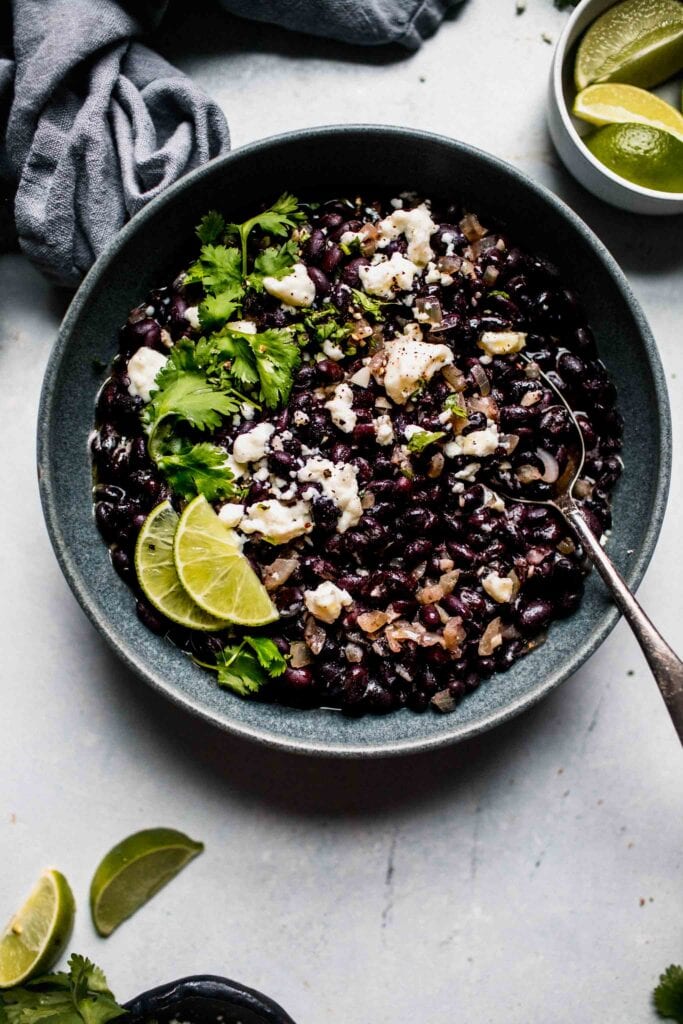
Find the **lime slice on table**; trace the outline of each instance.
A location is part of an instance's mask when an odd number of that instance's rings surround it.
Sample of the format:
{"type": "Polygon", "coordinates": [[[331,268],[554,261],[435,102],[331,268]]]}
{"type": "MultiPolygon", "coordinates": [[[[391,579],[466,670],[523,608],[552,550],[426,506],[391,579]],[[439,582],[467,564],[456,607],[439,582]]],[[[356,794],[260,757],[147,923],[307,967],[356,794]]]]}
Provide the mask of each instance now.
{"type": "Polygon", "coordinates": [[[644,124],[616,124],[601,128],[582,139],[598,160],[615,173],[640,186],[667,192],[683,192],[683,142],[670,133],[644,124]]]}
{"type": "Polygon", "coordinates": [[[165,885],[174,878],[188,862],[203,851],[204,846],[178,831],[166,828],[153,828],[132,834],[113,847],[100,862],[92,881],[90,891],[90,903],[93,922],[99,934],[106,937],[149,900],[165,885]]]}
{"type": "Polygon", "coordinates": [[[61,873],[50,868],[43,873],[22,907],[13,917],[0,937],[0,988],[8,988],[19,985],[35,975],[48,971],[58,959],[70,937],[75,915],[75,901],[68,882],[61,873]]]}
{"type": "Polygon", "coordinates": [[[575,83],[578,91],[595,82],[615,81],[648,87],[664,81],[683,66],[683,4],[678,0],[625,0],[609,9],[592,23],[580,42],[575,63],[575,83]]]}
{"type": "Polygon", "coordinates": [[[648,91],[634,86],[617,83],[602,83],[589,86],[577,95],[573,110],[574,115],[592,124],[599,125],[618,123],[635,123],[646,124],[664,131],[670,132],[683,142],[683,115],[668,103],[648,91]]]}
{"type": "Polygon", "coordinates": [[[227,623],[207,613],[194,602],[184,589],[178,577],[173,556],[173,542],[179,517],[168,501],[164,501],[151,512],[144,523],[137,540],[135,554],[135,565],[137,577],[144,594],[155,608],[173,622],[195,630],[219,630],[225,628],[227,623]]]}
{"type": "Polygon", "coordinates": [[[191,501],[182,514],[175,534],[174,553],[176,569],[182,585],[193,600],[208,613],[237,624],[248,626],[264,625],[278,618],[278,614],[266,590],[247,559],[241,552],[235,533],[224,525],[204,497],[200,495],[191,501]]]}

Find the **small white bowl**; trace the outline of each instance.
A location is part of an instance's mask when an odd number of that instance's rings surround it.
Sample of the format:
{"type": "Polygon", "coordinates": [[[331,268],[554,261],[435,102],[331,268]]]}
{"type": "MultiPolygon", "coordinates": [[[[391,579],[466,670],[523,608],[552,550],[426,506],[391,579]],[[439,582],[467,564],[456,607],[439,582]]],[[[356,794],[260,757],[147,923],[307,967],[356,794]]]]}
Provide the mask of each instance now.
{"type": "Polygon", "coordinates": [[[661,215],[683,213],[683,192],[674,193],[650,189],[631,183],[614,173],[597,160],[583,142],[571,113],[576,90],[573,79],[573,67],[576,43],[591,23],[606,10],[615,4],[615,0],[582,0],[571,16],[557,44],[553,59],[549,87],[548,124],[551,137],[559,155],[569,172],[597,197],[613,205],[634,213],[661,215]]]}

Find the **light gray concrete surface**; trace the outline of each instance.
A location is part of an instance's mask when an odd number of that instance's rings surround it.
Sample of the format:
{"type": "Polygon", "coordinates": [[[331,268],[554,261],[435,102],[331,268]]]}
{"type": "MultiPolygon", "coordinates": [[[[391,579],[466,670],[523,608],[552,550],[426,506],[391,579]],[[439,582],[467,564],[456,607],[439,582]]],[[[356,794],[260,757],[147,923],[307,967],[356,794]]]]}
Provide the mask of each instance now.
{"type": "MultiPolygon", "coordinates": [[[[662,968],[683,958],[681,871],[683,776],[681,750],[635,642],[622,624],[574,679],[525,716],[475,742],[431,755],[367,764],[301,759],[232,740],[180,714],[121,667],[82,615],[59,572],[43,527],[34,471],[34,426],[41,376],[66,301],[18,256],[5,256],[0,309],[3,497],[1,515],[3,632],[0,797],[0,915],[11,913],[44,865],[56,865],[69,876],[80,904],[72,946],[103,964],[120,999],[183,974],[217,971],[258,987],[280,1000],[300,1024],[417,1024],[653,1021],[649,992],[662,968]],[[206,853],[108,941],[96,938],[87,911],[87,886],[97,861],[110,845],[133,830],[158,824],[178,827],[205,841],[206,853]]],[[[220,17],[208,3],[178,4],[161,43],[165,51],[219,98],[229,116],[235,145],[284,129],[337,121],[381,121],[433,129],[481,146],[517,164],[566,198],[606,242],[628,275],[658,338],[671,392],[676,446],[682,439],[682,222],[637,219],[600,205],[569,180],[551,152],[544,124],[544,96],[552,46],[566,19],[548,0],[529,0],[526,14],[516,18],[513,0],[473,0],[417,54],[365,53],[220,17]]],[[[659,546],[640,596],[665,633],[681,646],[680,526],[681,472],[676,459],[671,503],[659,546]]]]}

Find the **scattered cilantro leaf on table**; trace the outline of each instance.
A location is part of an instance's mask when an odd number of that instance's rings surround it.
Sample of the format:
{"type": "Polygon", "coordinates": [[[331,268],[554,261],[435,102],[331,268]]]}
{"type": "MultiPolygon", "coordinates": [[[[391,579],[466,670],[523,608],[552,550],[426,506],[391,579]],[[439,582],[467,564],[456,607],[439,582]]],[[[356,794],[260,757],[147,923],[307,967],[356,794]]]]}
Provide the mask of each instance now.
{"type": "Polygon", "coordinates": [[[660,1016],[674,1020],[679,1024],[683,1024],[683,967],[679,965],[670,965],[660,977],[658,986],[654,990],[653,996],[655,1006],[660,1016]]]}
{"type": "Polygon", "coordinates": [[[439,440],[445,436],[445,432],[442,431],[434,432],[421,431],[412,435],[408,442],[407,448],[411,453],[418,454],[424,451],[426,447],[439,440]]]}
{"type": "Polygon", "coordinates": [[[199,494],[203,494],[209,502],[224,498],[234,499],[243,495],[243,489],[236,484],[233,472],[226,464],[226,450],[208,442],[193,444],[186,440],[175,438],[156,462],[175,493],[188,500],[199,494]]]}
{"type": "Polygon", "coordinates": [[[69,972],[58,972],[37,977],[24,986],[0,991],[0,1024],[106,1024],[128,1012],[116,1003],[102,971],[86,958],[73,953],[68,962],[69,972]]]}

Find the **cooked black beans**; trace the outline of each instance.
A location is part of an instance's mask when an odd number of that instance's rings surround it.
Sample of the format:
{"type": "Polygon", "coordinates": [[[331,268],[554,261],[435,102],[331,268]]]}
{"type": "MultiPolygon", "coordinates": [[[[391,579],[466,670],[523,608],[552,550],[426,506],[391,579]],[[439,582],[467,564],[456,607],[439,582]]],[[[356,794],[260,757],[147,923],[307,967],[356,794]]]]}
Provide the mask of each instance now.
{"type": "MultiPolygon", "coordinates": [[[[569,463],[575,438],[571,420],[545,381],[513,356],[484,357],[478,345],[482,332],[523,331],[527,352],[576,410],[587,454],[580,495],[591,528],[599,534],[611,527],[610,491],[620,476],[621,423],[612,382],[598,357],[596,343],[578,298],[551,263],[523,252],[493,227],[485,239],[472,242],[472,226],[454,206],[431,214],[439,226],[429,241],[436,259],[466,261],[450,287],[416,274],[413,296],[437,302],[442,316],[432,340],[452,346],[469,409],[454,431],[463,438],[497,427],[502,446],[484,457],[453,454],[433,445],[407,459],[404,430],[416,424],[424,431],[442,432],[444,403],[452,393],[452,379],[436,374],[407,406],[390,405],[380,383],[351,384],[354,424],[348,433],[337,426],[325,404],[333,388],[363,368],[363,359],[381,341],[403,330],[414,314],[403,302],[384,303],[380,320],[353,306],[353,290],[361,286],[360,269],[373,263],[372,230],[362,231],[392,209],[334,200],[313,212],[300,257],[316,290],[316,307],[340,310],[362,331],[340,344],[349,353],[339,361],[332,349],[308,355],[297,372],[288,406],[269,416],[280,442],[267,453],[267,469],[280,485],[292,483],[293,502],[306,493],[315,526],[314,533],[277,548],[257,538],[248,538],[243,550],[260,574],[278,556],[296,562],[285,583],[271,593],[281,617],[265,630],[283,654],[309,652],[266,686],[259,696],[304,708],[322,705],[353,715],[453,706],[495,672],[507,669],[538,642],[553,620],[575,612],[581,599],[585,567],[582,548],[559,515],[544,507],[497,499],[495,491],[541,499],[551,496],[553,465],[560,474],[569,463]],[[311,449],[330,461],[355,466],[364,512],[356,526],[339,533],[340,510],[320,486],[298,482],[297,471],[311,449]],[[353,599],[332,624],[310,617],[304,593],[330,580],[353,599]],[[378,445],[378,416],[389,418],[395,440],[378,445]],[[343,235],[360,231],[364,242],[346,245],[343,235]]],[[[138,616],[147,628],[170,638],[199,661],[211,661],[229,640],[227,633],[199,634],[171,625],[140,595],[134,569],[134,542],[151,508],[167,497],[180,507],[148,453],[140,418],[143,400],[130,394],[127,361],[142,345],[164,352],[170,339],[195,335],[187,311],[202,300],[201,285],[183,286],[180,278],[132,311],[120,334],[120,354],[100,394],[91,451],[95,470],[94,515],[117,572],[136,593],[138,616]]],[[[285,326],[297,317],[265,293],[249,297],[243,313],[263,328],[285,326]]],[[[234,438],[255,425],[226,419],[210,439],[229,450],[234,438]]],[[[251,480],[245,505],[272,497],[271,480],[251,480]]],[[[406,254],[409,242],[400,235],[379,251],[406,254]]]]}

